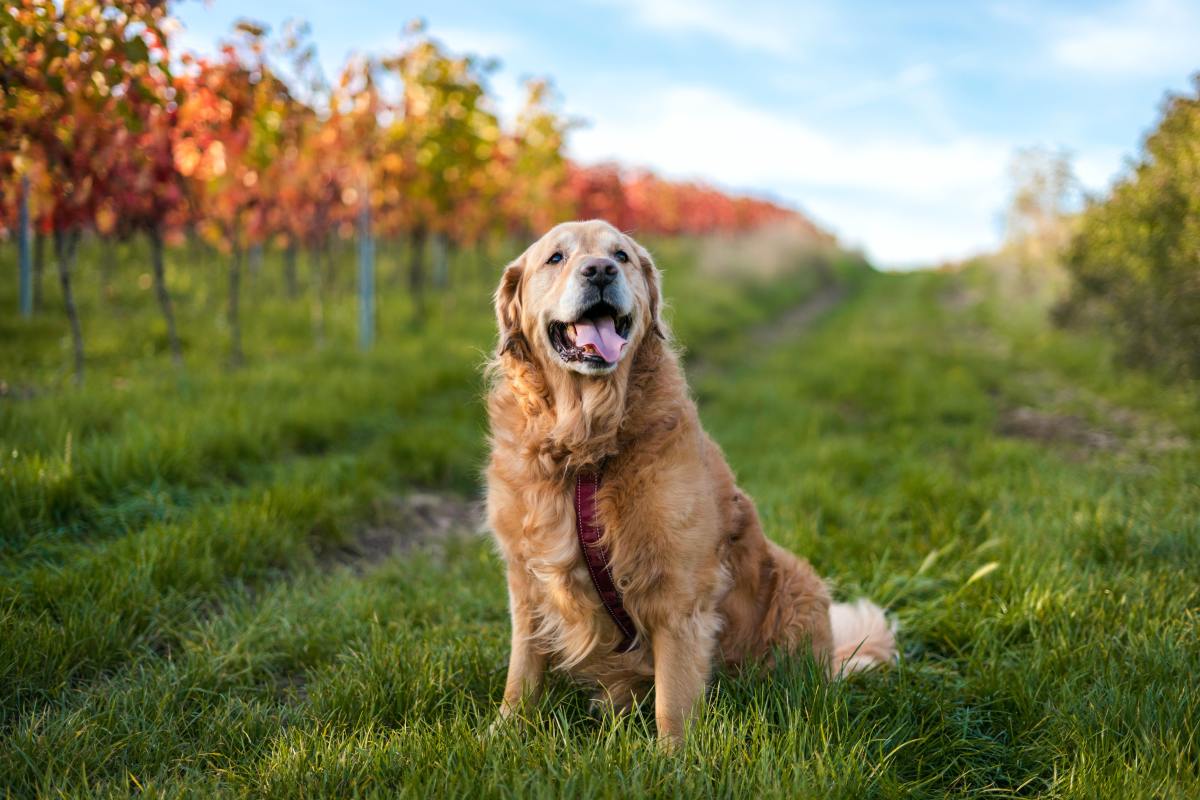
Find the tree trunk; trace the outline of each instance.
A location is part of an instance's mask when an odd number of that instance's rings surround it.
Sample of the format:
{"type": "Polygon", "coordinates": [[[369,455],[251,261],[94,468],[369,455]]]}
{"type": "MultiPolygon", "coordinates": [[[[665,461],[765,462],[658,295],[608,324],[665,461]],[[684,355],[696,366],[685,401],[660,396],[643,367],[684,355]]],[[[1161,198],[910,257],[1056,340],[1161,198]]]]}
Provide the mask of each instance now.
{"type": "Polygon", "coordinates": [[[325,244],[322,250],[323,266],[322,274],[324,283],[326,299],[330,301],[339,295],[339,273],[337,267],[339,255],[343,255],[338,251],[342,246],[340,239],[335,239],[325,244]]]}
{"type": "Polygon", "coordinates": [[[289,298],[297,298],[299,291],[297,273],[297,248],[295,242],[289,242],[284,254],[284,274],[286,293],[289,298]]]}
{"type": "Polygon", "coordinates": [[[84,346],[81,326],[73,295],[71,281],[71,271],[79,236],[78,232],[54,231],[54,247],[65,310],[70,324],[73,343],[74,359],[74,378],[77,386],[82,385],[84,373],[84,346]]]}
{"type": "Polygon", "coordinates": [[[248,284],[256,292],[259,285],[264,255],[264,249],[262,243],[258,242],[250,246],[248,254],[246,274],[248,278],[248,284]]]}
{"type": "Polygon", "coordinates": [[[25,318],[32,316],[33,311],[32,278],[29,209],[30,181],[28,175],[21,178],[21,187],[19,200],[17,234],[19,281],[19,304],[21,316],[25,318]]]}
{"type": "Polygon", "coordinates": [[[381,282],[388,287],[394,287],[402,284],[405,271],[403,260],[403,243],[401,238],[393,237],[381,241],[380,247],[382,254],[381,262],[384,266],[380,269],[381,282]]]}
{"type": "MultiPolygon", "coordinates": [[[[439,269],[440,278],[438,287],[443,290],[449,290],[455,278],[452,272],[452,267],[459,252],[458,246],[447,237],[443,237],[441,251],[439,255],[442,263],[439,269]]],[[[452,313],[456,306],[458,298],[458,293],[451,291],[444,291],[442,298],[443,308],[448,312],[452,313]]]]}
{"type": "Polygon", "coordinates": [[[232,251],[228,275],[228,300],[227,319],[230,330],[230,345],[229,362],[232,367],[238,367],[242,365],[244,358],[242,349],[240,319],[240,288],[242,251],[240,245],[235,245],[232,251]]]}
{"type": "Polygon", "coordinates": [[[325,336],[325,293],[326,289],[323,274],[324,262],[320,247],[314,247],[309,250],[310,272],[309,278],[313,293],[312,308],[312,318],[315,340],[318,346],[324,345],[325,336]]]}
{"type": "Polygon", "coordinates": [[[460,271],[461,278],[474,284],[484,272],[483,265],[485,250],[484,240],[482,238],[468,247],[464,247],[462,251],[462,264],[460,271]]]}
{"type": "Polygon", "coordinates": [[[43,299],[43,279],[45,263],[45,244],[46,236],[39,230],[34,237],[33,260],[33,306],[36,313],[42,307],[43,299]]]}
{"type": "Polygon", "coordinates": [[[410,239],[409,282],[413,305],[414,322],[419,322],[424,319],[425,247],[428,233],[422,228],[418,228],[412,232],[410,239]]]}
{"type": "Polygon", "coordinates": [[[433,268],[433,284],[435,289],[443,290],[449,287],[449,260],[450,254],[447,236],[441,233],[437,233],[432,238],[433,268]]]}
{"type": "Polygon", "coordinates": [[[111,301],[113,293],[112,284],[117,262],[116,243],[111,237],[102,237],[100,247],[101,251],[100,266],[100,297],[101,305],[105,305],[111,301]]]}
{"type": "Polygon", "coordinates": [[[183,360],[180,342],[177,335],[172,303],[165,280],[164,256],[161,230],[154,227],[148,234],[150,240],[152,263],[156,294],[166,324],[172,359],[176,366],[183,366],[183,360]]]}
{"type": "Polygon", "coordinates": [[[482,278],[485,282],[489,282],[490,274],[489,266],[490,258],[490,244],[489,240],[485,238],[480,240],[472,250],[472,267],[470,273],[473,280],[478,280],[482,278]]]}

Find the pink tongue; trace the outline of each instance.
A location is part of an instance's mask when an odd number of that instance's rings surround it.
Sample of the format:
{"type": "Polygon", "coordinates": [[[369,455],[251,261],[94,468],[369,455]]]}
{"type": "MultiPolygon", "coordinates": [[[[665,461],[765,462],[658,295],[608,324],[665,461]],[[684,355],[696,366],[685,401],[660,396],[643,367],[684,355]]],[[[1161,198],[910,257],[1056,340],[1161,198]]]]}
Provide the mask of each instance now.
{"type": "Polygon", "coordinates": [[[590,344],[606,362],[612,363],[617,361],[627,341],[616,332],[613,318],[605,316],[595,320],[582,319],[574,324],[575,334],[575,345],[581,349],[590,344]]]}

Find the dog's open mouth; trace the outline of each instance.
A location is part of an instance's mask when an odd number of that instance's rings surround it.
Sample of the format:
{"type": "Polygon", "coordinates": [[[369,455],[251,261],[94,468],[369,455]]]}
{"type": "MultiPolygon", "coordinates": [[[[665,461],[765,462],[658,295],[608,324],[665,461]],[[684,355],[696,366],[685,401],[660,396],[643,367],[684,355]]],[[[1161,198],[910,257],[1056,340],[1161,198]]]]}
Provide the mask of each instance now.
{"type": "Polygon", "coordinates": [[[599,367],[611,366],[618,361],[626,345],[632,325],[632,314],[622,316],[610,305],[603,301],[590,307],[579,319],[572,322],[551,322],[549,328],[549,338],[561,358],[567,362],[579,362],[599,367]]]}

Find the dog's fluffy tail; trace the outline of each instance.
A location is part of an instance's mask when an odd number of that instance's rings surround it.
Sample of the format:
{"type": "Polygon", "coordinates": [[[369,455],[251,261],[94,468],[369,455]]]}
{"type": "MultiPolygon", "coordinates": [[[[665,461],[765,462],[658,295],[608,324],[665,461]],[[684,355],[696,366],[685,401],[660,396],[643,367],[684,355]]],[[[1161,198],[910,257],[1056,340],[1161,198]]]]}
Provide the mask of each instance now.
{"type": "Polygon", "coordinates": [[[829,611],[833,637],[833,673],[838,676],[869,669],[878,665],[893,662],[897,656],[897,650],[894,624],[888,620],[882,608],[866,599],[860,599],[852,603],[833,603],[829,611]]]}

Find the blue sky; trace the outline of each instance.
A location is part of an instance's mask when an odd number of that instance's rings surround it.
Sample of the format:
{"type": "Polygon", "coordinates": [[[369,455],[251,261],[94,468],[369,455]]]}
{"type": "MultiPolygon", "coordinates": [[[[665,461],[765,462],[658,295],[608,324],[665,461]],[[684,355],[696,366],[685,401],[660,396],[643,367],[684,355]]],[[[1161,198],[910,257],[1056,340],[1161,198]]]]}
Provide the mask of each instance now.
{"type": "Polygon", "coordinates": [[[206,51],[243,15],[278,27],[285,18],[311,21],[321,57],[331,75],[350,52],[379,53],[397,48],[406,20],[423,17],[433,35],[455,50],[498,57],[503,66],[489,79],[503,115],[511,116],[520,102],[520,80],[528,75],[553,77],[566,112],[589,122],[570,139],[571,154],[586,162],[608,159],[652,167],[671,177],[699,177],[728,188],[766,193],[803,209],[884,266],[902,267],[955,258],[992,247],[999,240],[1010,158],[1018,147],[1036,145],[1069,150],[1085,188],[1102,191],[1135,154],[1167,91],[1185,91],[1200,63],[1200,3],[1181,0],[1093,2],[888,2],[828,3],[691,0],[583,0],[579,2],[359,2],[355,0],[261,0],[253,4],[214,0],[173,6],[185,28],[179,44],[206,51]]]}

